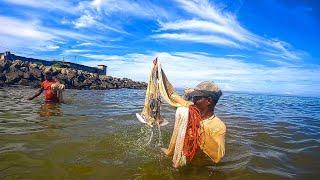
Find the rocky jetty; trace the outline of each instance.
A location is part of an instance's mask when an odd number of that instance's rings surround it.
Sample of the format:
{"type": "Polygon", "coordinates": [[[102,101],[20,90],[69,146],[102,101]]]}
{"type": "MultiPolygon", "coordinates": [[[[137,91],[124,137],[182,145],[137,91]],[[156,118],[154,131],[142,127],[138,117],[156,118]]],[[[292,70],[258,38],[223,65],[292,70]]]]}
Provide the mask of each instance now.
{"type": "Polygon", "coordinates": [[[40,87],[41,81],[45,80],[44,79],[44,72],[51,71],[55,77],[69,89],[92,89],[96,90],[113,89],[125,88],[136,89],[144,89],[147,87],[147,83],[143,82],[137,82],[127,78],[119,78],[103,75],[99,75],[95,73],[91,73],[86,71],[80,70],[64,67],[59,64],[55,64],[51,66],[46,66],[40,63],[32,63],[27,61],[15,60],[8,60],[0,59],[0,87],[15,85],[30,86],[35,88],[40,87]]]}

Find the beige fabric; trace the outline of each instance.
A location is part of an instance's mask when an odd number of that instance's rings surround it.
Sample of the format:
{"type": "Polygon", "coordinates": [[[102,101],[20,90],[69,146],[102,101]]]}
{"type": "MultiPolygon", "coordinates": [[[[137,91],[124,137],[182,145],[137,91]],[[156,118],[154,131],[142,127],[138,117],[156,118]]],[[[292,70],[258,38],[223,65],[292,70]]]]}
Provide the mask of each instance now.
{"type": "Polygon", "coordinates": [[[150,100],[153,98],[157,98],[161,95],[162,98],[169,104],[175,107],[188,106],[193,103],[192,102],[186,101],[180,96],[176,93],[173,87],[169,81],[168,80],[163,70],[162,70],[160,62],[158,61],[157,65],[152,64],[152,69],[150,74],[149,77],[148,85],[145,98],[144,107],[141,114],[149,125],[151,125],[155,122],[158,121],[151,116],[150,100]]]}
{"type": "Polygon", "coordinates": [[[215,163],[219,162],[224,155],[225,153],[225,139],[226,127],[224,123],[216,116],[213,116],[200,122],[200,142],[199,146],[215,163]]]}
{"type": "Polygon", "coordinates": [[[188,122],[189,112],[188,107],[178,107],[176,111],[175,120],[175,124],[173,132],[168,149],[167,150],[167,155],[172,155],[173,153],[173,163],[174,167],[178,167],[186,165],[186,158],[183,154],[183,150],[184,140],[188,122]]]}
{"type": "Polygon", "coordinates": [[[159,83],[159,87],[161,95],[165,100],[168,103],[172,106],[176,107],[180,107],[183,106],[187,107],[192,104],[193,104],[192,102],[184,100],[181,96],[176,93],[173,87],[169,81],[168,80],[161,66],[160,62],[158,62],[158,71],[159,83]]]}
{"type": "Polygon", "coordinates": [[[156,120],[151,116],[150,100],[159,96],[158,88],[157,83],[156,75],[157,70],[155,66],[152,64],[151,72],[150,72],[148,84],[146,92],[145,100],[144,105],[144,107],[141,114],[147,123],[148,124],[151,126],[156,120]]]}
{"type": "Polygon", "coordinates": [[[55,83],[51,85],[51,88],[56,95],[59,101],[59,102],[63,102],[63,92],[65,89],[65,85],[64,85],[60,83],[55,83]]]}

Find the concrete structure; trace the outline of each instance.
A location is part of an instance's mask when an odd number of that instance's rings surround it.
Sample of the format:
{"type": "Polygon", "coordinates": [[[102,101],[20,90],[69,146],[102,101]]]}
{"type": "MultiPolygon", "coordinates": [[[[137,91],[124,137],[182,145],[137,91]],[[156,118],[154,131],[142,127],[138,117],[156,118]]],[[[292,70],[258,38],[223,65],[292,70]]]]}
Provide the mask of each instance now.
{"type": "Polygon", "coordinates": [[[99,70],[99,75],[106,75],[107,73],[107,66],[105,65],[98,65],[97,67],[99,70]]]}
{"type": "Polygon", "coordinates": [[[98,67],[91,67],[83,65],[70,62],[60,61],[55,61],[57,60],[52,61],[40,60],[41,59],[28,58],[20,56],[15,56],[17,55],[12,54],[8,51],[4,53],[0,53],[0,60],[11,60],[9,61],[16,60],[27,61],[33,63],[39,63],[44,65],[45,66],[51,66],[57,64],[62,65],[66,67],[75,69],[80,70],[86,71],[91,73],[95,73],[101,75],[106,75],[107,66],[103,65],[98,65],[98,67]]]}

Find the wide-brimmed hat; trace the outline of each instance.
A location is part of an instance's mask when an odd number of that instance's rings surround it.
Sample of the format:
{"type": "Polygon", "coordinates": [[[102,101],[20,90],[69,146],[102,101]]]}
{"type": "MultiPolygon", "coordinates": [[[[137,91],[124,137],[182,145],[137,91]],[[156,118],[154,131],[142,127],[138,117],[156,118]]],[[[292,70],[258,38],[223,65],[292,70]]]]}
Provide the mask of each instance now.
{"type": "Polygon", "coordinates": [[[210,81],[204,81],[199,84],[194,88],[187,88],[185,91],[185,97],[187,100],[191,100],[195,98],[196,97],[208,97],[212,99],[215,103],[217,103],[222,94],[222,92],[220,88],[214,83],[210,81]]]}

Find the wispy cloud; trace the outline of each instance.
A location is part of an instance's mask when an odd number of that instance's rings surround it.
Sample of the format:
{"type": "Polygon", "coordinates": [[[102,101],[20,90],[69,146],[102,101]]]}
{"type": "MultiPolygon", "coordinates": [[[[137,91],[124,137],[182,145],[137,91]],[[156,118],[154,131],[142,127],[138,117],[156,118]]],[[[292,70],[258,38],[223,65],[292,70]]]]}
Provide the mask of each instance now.
{"type": "Polygon", "coordinates": [[[190,33],[162,33],[164,34],[159,34],[153,35],[150,37],[157,39],[169,39],[181,41],[192,41],[202,43],[218,45],[233,47],[238,47],[240,46],[236,43],[232,41],[218,36],[212,35],[202,35],[190,33]]]}
{"type": "Polygon", "coordinates": [[[70,1],[58,0],[53,1],[51,0],[1,0],[1,1],[12,4],[30,7],[35,8],[39,8],[49,10],[57,10],[73,14],[77,13],[77,7],[70,3],[70,1]]]}
{"type": "Polygon", "coordinates": [[[84,13],[77,19],[73,21],[72,22],[75,28],[79,29],[83,28],[87,28],[94,27],[101,30],[108,30],[120,33],[126,34],[128,35],[129,33],[125,31],[120,28],[113,27],[100,22],[99,20],[103,18],[97,15],[93,12],[88,10],[84,10],[84,13]]]}
{"type": "Polygon", "coordinates": [[[42,26],[38,21],[29,20],[27,19],[23,20],[5,16],[0,16],[0,23],[6,24],[6,28],[0,28],[0,33],[1,43],[5,44],[7,48],[12,50],[23,49],[29,49],[33,51],[37,50],[44,51],[51,51],[59,49],[59,43],[69,40],[78,40],[82,41],[87,40],[95,40],[97,37],[88,36],[68,30],[52,28],[42,26]]]}
{"type": "Polygon", "coordinates": [[[64,50],[63,53],[66,54],[75,54],[86,53],[91,51],[93,50],[85,49],[66,49],[68,50],[64,50]]]}
{"type": "Polygon", "coordinates": [[[150,37],[156,38],[195,42],[198,43],[203,43],[220,46],[222,45],[237,48],[241,48],[245,47],[248,49],[254,49],[262,54],[287,60],[297,60],[302,59],[306,53],[296,50],[288,43],[280,40],[268,39],[253,33],[246,29],[241,24],[233,14],[220,10],[215,4],[211,3],[207,0],[192,0],[188,1],[182,0],[176,0],[179,6],[187,13],[192,15],[193,19],[184,19],[177,21],[158,22],[160,27],[156,30],[157,34],[150,37]],[[217,41],[203,41],[203,38],[194,38],[201,36],[206,37],[206,39],[220,39],[217,41]]]}
{"type": "Polygon", "coordinates": [[[109,61],[115,61],[113,60],[121,61],[125,60],[124,57],[116,55],[112,55],[96,54],[84,54],[80,56],[86,57],[93,60],[109,61]]]}
{"type": "Polygon", "coordinates": [[[125,16],[136,17],[146,19],[144,18],[159,19],[167,18],[170,16],[165,9],[165,8],[158,6],[150,2],[146,1],[136,0],[138,1],[122,0],[121,1],[115,0],[93,0],[90,4],[90,6],[94,7],[99,13],[103,13],[104,15],[111,16],[116,14],[119,18],[120,15],[125,16]]]}
{"type": "Polygon", "coordinates": [[[90,2],[88,1],[79,2],[78,6],[81,16],[73,21],[72,22],[76,28],[86,28],[95,26],[96,28],[104,30],[110,30],[119,33],[130,35],[130,33],[122,29],[115,21],[121,20],[124,16],[125,19],[135,17],[133,18],[150,19],[162,19],[168,16],[167,12],[161,7],[155,5],[151,3],[143,1],[131,1],[123,0],[119,1],[115,0],[94,0],[90,2]],[[107,25],[105,24],[113,24],[111,25],[107,25]]]}
{"type": "MultiPolygon", "coordinates": [[[[103,44],[99,43],[87,42],[82,42],[84,43],[76,44],[75,47],[83,47],[98,48],[119,48],[124,49],[128,48],[128,47],[112,44],[103,44]]],[[[110,41],[112,41],[111,39],[110,41]]]]}
{"type": "Polygon", "coordinates": [[[214,33],[224,35],[231,38],[232,39],[237,40],[243,42],[252,42],[250,38],[248,38],[248,33],[242,32],[236,29],[231,26],[222,25],[214,22],[192,19],[194,20],[182,20],[174,22],[160,23],[160,29],[157,31],[176,30],[183,30],[199,32],[214,33]]]}

